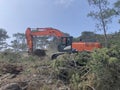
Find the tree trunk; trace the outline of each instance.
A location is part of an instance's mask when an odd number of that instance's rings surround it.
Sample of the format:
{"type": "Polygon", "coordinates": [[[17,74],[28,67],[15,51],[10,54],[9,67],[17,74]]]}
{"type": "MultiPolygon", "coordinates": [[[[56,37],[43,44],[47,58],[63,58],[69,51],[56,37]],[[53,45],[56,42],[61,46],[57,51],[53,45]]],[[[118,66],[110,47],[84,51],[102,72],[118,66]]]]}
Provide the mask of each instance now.
{"type": "Polygon", "coordinates": [[[101,21],[104,33],[105,46],[106,47],[108,47],[108,40],[107,35],[105,22],[103,16],[102,11],[101,4],[100,0],[99,1],[99,7],[100,11],[101,21]]]}

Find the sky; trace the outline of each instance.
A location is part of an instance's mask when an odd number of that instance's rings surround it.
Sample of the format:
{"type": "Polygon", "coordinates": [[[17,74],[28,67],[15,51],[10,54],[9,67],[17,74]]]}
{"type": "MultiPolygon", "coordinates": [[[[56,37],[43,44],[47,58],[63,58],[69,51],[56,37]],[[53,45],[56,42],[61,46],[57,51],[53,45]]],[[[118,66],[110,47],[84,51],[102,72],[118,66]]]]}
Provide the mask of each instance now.
{"type": "MultiPolygon", "coordinates": [[[[55,28],[63,32],[68,33],[72,36],[77,37],[81,35],[81,32],[86,31],[94,31],[95,29],[95,21],[89,17],[87,17],[87,15],[90,11],[90,8],[88,3],[87,0],[0,0],[0,28],[1,28],[5,29],[8,33],[8,34],[11,38],[13,34],[18,32],[21,33],[25,33],[26,28],[30,27],[31,28],[41,28],[50,27],[55,28]]],[[[119,30],[119,25],[118,25],[116,20],[114,20],[114,24],[110,25],[108,32],[111,33],[115,31],[119,30]]],[[[110,0],[113,1],[115,0],[110,0]]]]}

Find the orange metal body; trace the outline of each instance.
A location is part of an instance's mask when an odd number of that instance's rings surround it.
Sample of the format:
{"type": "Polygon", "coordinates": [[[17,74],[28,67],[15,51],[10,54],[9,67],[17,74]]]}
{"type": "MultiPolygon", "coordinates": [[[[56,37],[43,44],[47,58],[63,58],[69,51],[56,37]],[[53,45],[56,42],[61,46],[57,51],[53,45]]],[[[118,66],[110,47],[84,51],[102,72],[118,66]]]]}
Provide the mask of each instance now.
{"type": "Polygon", "coordinates": [[[72,44],[72,48],[77,50],[78,51],[91,51],[96,48],[101,48],[102,47],[100,43],[98,42],[73,42],[72,44]]]}
{"type": "MultiPolygon", "coordinates": [[[[56,29],[52,28],[36,28],[36,29],[32,31],[32,29],[31,28],[27,28],[26,33],[27,44],[28,46],[29,52],[32,52],[33,50],[33,41],[32,37],[35,36],[44,36],[49,35],[59,37],[57,38],[64,37],[64,34],[60,31],[56,29]]],[[[83,42],[79,41],[81,42],[72,42],[72,49],[75,49],[77,51],[91,51],[96,48],[101,48],[101,44],[98,42],[83,42]]]]}

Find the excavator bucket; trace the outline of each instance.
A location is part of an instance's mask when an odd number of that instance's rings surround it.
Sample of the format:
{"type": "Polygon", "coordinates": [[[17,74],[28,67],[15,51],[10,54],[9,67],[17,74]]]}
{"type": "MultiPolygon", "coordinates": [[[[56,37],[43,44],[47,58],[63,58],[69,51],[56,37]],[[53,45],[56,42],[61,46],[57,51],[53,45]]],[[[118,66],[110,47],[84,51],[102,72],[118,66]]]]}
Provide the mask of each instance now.
{"type": "Polygon", "coordinates": [[[41,49],[37,49],[33,52],[33,56],[34,55],[41,57],[44,56],[42,57],[46,56],[46,50],[41,49]]]}

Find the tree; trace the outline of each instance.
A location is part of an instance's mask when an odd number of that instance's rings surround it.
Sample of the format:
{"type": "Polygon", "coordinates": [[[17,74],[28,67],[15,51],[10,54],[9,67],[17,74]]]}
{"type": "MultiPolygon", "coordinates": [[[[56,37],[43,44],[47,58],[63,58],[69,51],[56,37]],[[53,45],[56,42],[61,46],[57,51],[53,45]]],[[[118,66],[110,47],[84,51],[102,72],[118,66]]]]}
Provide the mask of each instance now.
{"type": "Polygon", "coordinates": [[[11,40],[12,46],[15,50],[16,51],[22,50],[23,51],[27,49],[26,41],[25,36],[25,34],[23,33],[16,33],[12,35],[14,36],[13,37],[16,39],[12,41],[11,40]]]}
{"type": "Polygon", "coordinates": [[[80,37],[81,40],[87,42],[92,42],[96,41],[96,34],[93,32],[88,31],[84,31],[84,33],[83,31],[80,37]]]}
{"type": "Polygon", "coordinates": [[[3,29],[0,29],[0,50],[7,47],[6,39],[10,37],[7,35],[7,31],[3,29]]]}
{"type": "Polygon", "coordinates": [[[87,15],[89,16],[96,20],[97,20],[96,26],[98,30],[103,30],[104,34],[105,46],[108,47],[108,39],[107,34],[108,24],[113,21],[110,20],[112,20],[112,16],[116,13],[114,9],[109,7],[110,2],[109,4],[108,0],[88,0],[88,1],[91,7],[92,6],[96,9],[92,11],[87,15]]]}
{"type": "Polygon", "coordinates": [[[111,37],[109,41],[110,42],[110,46],[114,46],[115,45],[120,46],[120,41],[119,43],[120,37],[120,29],[119,31],[112,34],[111,33],[111,37]]]}
{"type": "MultiPolygon", "coordinates": [[[[119,16],[120,14],[120,0],[118,0],[114,3],[114,7],[116,11],[115,15],[119,16]]],[[[119,22],[120,24],[120,20],[119,18],[119,22]]]]}
{"type": "Polygon", "coordinates": [[[73,41],[77,41],[77,42],[81,41],[88,42],[93,42],[98,41],[97,35],[98,36],[96,33],[89,31],[85,31],[80,34],[82,35],[76,38],[73,38],[73,41]]]}

